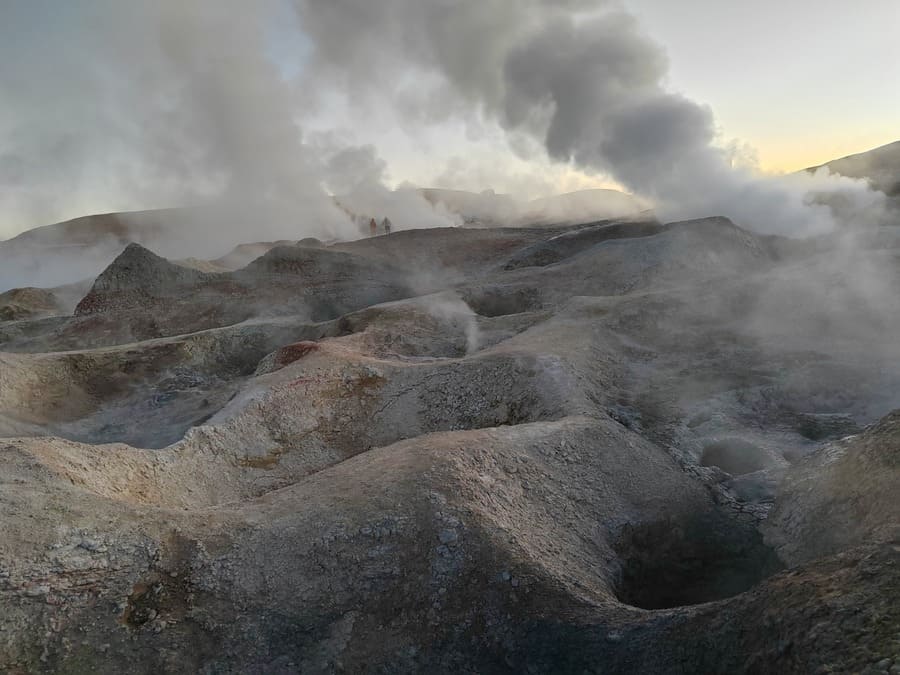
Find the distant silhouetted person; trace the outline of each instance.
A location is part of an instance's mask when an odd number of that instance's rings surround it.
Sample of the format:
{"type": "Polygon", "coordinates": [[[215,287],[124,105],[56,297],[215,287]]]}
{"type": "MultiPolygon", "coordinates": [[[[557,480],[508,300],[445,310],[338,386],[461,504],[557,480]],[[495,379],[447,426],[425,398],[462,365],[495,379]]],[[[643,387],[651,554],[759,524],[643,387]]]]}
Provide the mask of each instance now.
{"type": "Polygon", "coordinates": [[[386,235],[391,233],[392,224],[389,218],[385,217],[382,222],[382,226],[386,235]]]}
{"type": "Polygon", "coordinates": [[[370,229],[370,236],[375,236],[377,232],[377,224],[375,219],[371,218],[369,225],[370,229]]]}

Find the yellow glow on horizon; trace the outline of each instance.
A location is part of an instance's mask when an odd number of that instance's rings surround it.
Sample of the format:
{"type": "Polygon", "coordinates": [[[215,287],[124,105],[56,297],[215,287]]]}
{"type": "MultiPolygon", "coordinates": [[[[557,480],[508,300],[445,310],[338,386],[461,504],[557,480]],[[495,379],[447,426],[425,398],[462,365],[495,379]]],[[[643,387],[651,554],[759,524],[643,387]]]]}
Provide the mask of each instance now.
{"type": "MultiPolygon", "coordinates": [[[[900,128],[891,130],[861,134],[852,132],[838,138],[822,142],[812,137],[778,138],[749,142],[758,154],[760,172],[767,175],[782,175],[800,171],[851,155],[862,153],[900,140],[900,128]]],[[[570,167],[555,180],[555,193],[560,194],[587,189],[610,189],[630,192],[609,176],[592,175],[570,167]]]]}
{"type": "Polygon", "coordinates": [[[900,140],[900,127],[891,132],[855,133],[851,132],[843,136],[827,141],[816,140],[808,138],[785,139],[781,138],[754,142],[759,158],[760,170],[768,174],[780,174],[796,172],[812,166],[818,166],[833,160],[867,151],[900,140]]]}

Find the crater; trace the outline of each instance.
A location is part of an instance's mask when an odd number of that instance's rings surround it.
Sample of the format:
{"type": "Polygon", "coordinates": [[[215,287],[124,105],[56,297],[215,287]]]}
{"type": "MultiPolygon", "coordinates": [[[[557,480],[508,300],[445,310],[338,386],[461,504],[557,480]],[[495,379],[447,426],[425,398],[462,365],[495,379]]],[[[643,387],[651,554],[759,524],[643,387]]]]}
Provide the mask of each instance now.
{"type": "Polygon", "coordinates": [[[738,438],[724,438],[708,444],[703,449],[700,461],[701,465],[707,467],[717,467],[734,476],[739,476],[770,468],[778,467],[778,462],[770,452],[748,441],[738,438]]]}
{"type": "Polygon", "coordinates": [[[479,315],[485,317],[496,317],[523,313],[533,311],[540,308],[539,291],[535,288],[520,288],[516,289],[502,288],[488,288],[469,291],[463,294],[464,301],[479,315]]]}
{"type": "Polygon", "coordinates": [[[699,518],[688,523],[666,520],[624,527],[615,546],[622,562],[616,592],[620,602],[643,609],[654,610],[699,604],[728,598],[749,590],[784,567],[773,550],[765,545],[759,532],[720,516],[699,518]]]}
{"type": "Polygon", "coordinates": [[[809,440],[817,442],[837,439],[860,433],[861,428],[851,416],[846,414],[832,413],[819,414],[811,413],[799,413],[796,417],[796,430],[800,435],[809,440]]]}

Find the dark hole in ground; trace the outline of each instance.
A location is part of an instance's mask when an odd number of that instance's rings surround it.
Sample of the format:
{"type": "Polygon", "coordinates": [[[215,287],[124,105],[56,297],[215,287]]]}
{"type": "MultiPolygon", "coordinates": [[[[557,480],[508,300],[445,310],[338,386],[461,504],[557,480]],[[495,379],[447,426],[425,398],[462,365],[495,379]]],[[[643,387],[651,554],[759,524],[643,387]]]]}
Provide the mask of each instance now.
{"type": "Polygon", "coordinates": [[[759,532],[749,526],[744,526],[724,517],[705,517],[686,523],[663,521],[626,527],[621,533],[616,548],[622,564],[616,595],[623,603],[645,609],[662,609],[720,600],[746,591],[781,569],[782,565],[773,550],[765,545],[759,532]]]}
{"type": "Polygon", "coordinates": [[[700,462],[702,466],[715,466],[734,476],[739,476],[775,466],[776,464],[768,452],[752,443],[738,438],[728,438],[713,442],[705,446],[702,453],[700,462]]]}
{"type": "Polygon", "coordinates": [[[463,300],[479,315],[485,317],[496,317],[522,313],[532,311],[539,308],[540,302],[538,290],[534,288],[507,289],[503,288],[489,288],[463,293],[463,300]]]}
{"type": "Polygon", "coordinates": [[[812,441],[819,441],[835,439],[859,433],[861,429],[851,416],[843,414],[809,414],[801,413],[796,416],[796,429],[799,434],[812,441]]]}

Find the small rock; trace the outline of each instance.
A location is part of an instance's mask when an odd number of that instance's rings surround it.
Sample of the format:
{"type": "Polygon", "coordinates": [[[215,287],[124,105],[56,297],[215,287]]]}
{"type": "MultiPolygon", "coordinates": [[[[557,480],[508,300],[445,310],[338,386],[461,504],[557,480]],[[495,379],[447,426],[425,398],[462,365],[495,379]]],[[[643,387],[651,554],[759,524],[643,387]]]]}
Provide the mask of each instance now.
{"type": "Polygon", "coordinates": [[[455,530],[445,529],[440,531],[438,537],[442,544],[448,545],[457,541],[459,536],[455,530]]]}
{"type": "Polygon", "coordinates": [[[93,539],[83,539],[78,543],[78,547],[91,552],[101,552],[106,550],[101,543],[93,539]]]}

